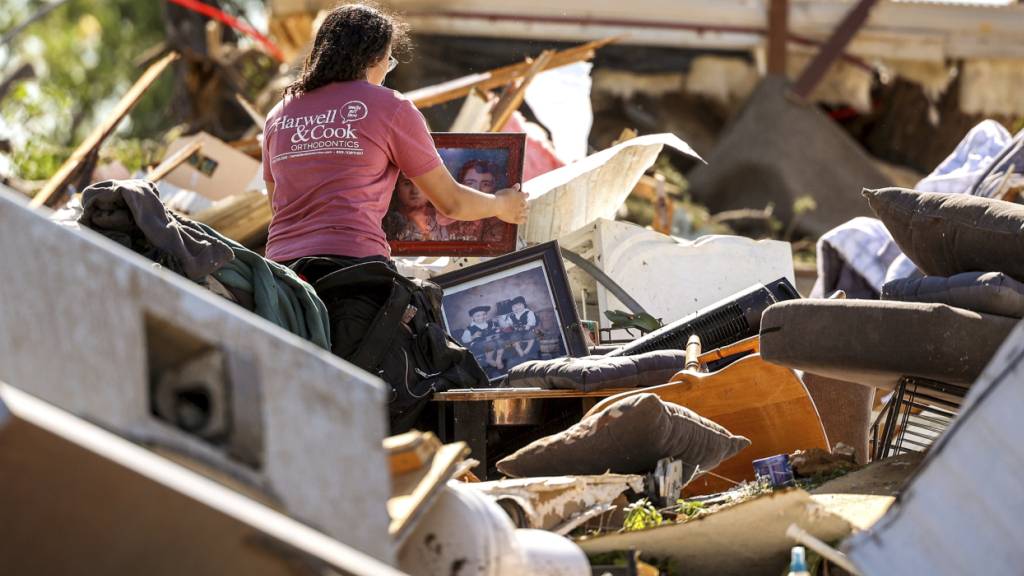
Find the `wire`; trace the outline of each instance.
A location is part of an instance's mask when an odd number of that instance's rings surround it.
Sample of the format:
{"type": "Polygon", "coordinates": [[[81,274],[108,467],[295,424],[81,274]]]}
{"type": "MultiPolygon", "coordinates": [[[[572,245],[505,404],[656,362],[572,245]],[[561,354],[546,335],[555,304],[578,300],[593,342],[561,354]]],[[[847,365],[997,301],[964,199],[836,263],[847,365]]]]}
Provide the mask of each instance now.
{"type": "Polygon", "coordinates": [[[269,39],[247,23],[213,6],[204,3],[198,0],[167,0],[170,2],[218,21],[252,38],[261,44],[270,55],[281,62],[286,61],[283,52],[269,39]]]}

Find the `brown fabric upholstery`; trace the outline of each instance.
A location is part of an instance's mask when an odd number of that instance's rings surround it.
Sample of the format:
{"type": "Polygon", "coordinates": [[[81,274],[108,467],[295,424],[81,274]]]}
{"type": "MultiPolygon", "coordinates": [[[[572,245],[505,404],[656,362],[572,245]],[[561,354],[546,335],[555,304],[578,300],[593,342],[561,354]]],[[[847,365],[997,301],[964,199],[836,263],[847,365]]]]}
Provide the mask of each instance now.
{"type": "Polygon", "coordinates": [[[916,376],[955,384],[968,385],[973,382],[1016,323],[1015,319],[983,314],[939,304],[860,300],[795,300],[772,305],[763,313],[760,331],[761,354],[766,361],[850,382],[892,389],[901,376],[916,376]]]}
{"type": "Polygon", "coordinates": [[[643,393],[629,396],[586,418],[560,433],[537,440],[498,462],[496,466],[505,475],[516,477],[601,474],[608,472],[626,474],[651,472],[661,458],[674,457],[683,461],[685,482],[692,477],[698,466],[703,471],[710,470],[749,445],[750,441],[744,437],[732,435],[728,430],[684,407],[662,401],[654,394],[643,393]]]}
{"type": "Polygon", "coordinates": [[[803,381],[817,409],[830,444],[834,446],[841,442],[856,449],[856,458],[858,463],[868,463],[868,444],[871,421],[871,412],[875,388],[809,373],[804,373],[803,381]]]}
{"type": "Polygon", "coordinates": [[[1002,201],[968,195],[921,192],[898,188],[863,191],[871,207],[889,230],[900,249],[927,275],[950,276],[965,272],[1001,271],[1024,282],[1024,260],[1020,256],[1024,251],[1024,206],[1002,201]]]}

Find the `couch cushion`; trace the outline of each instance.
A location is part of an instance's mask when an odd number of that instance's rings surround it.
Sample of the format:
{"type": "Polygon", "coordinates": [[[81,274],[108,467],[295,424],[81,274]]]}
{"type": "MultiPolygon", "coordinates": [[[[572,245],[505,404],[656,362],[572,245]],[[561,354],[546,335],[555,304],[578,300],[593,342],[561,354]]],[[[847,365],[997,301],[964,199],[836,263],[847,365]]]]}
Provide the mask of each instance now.
{"type": "Polygon", "coordinates": [[[946,276],[975,271],[995,271],[1002,272],[1024,282],[1024,237],[1024,206],[1002,201],[968,195],[931,193],[895,188],[863,191],[871,207],[889,230],[900,249],[927,275],[946,276]]]}
{"type": "Polygon", "coordinates": [[[685,365],[685,350],[658,350],[634,356],[604,357],[598,356],[531,361],[516,366],[509,371],[505,385],[511,387],[537,387],[549,389],[569,389],[588,391],[616,388],[635,388],[666,384],[685,365]]]}
{"type": "Polygon", "coordinates": [[[764,311],[760,331],[761,355],[767,361],[841,380],[892,389],[901,376],[914,376],[963,385],[972,383],[1016,323],[1016,319],[979,313],[940,304],[861,300],[801,300],[777,303],[764,311]]]}
{"type": "Polygon", "coordinates": [[[882,298],[888,300],[941,303],[978,312],[1016,318],[1024,318],[1024,284],[1000,272],[966,272],[948,277],[930,276],[918,278],[908,278],[890,281],[883,286],[882,298]]]}
{"type": "Polygon", "coordinates": [[[560,433],[537,440],[498,462],[496,467],[505,475],[516,477],[600,474],[607,472],[626,474],[651,472],[660,458],[674,457],[684,461],[684,480],[688,482],[698,467],[703,471],[709,470],[748,446],[751,441],[741,436],[734,436],[728,430],[684,407],[662,401],[654,394],[641,393],[629,396],[586,418],[560,433]]]}

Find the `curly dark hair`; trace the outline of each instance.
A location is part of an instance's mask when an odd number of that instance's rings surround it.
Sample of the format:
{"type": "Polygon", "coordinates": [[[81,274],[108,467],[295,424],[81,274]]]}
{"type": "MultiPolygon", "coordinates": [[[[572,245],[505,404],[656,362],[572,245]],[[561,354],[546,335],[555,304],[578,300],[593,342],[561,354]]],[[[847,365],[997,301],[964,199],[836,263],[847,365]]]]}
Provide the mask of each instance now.
{"type": "Polygon", "coordinates": [[[331,11],[325,18],[316,35],[311,51],[306,60],[299,78],[284,90],[285,94],[300,95],[334,82],[352,81],[365,78],[367,69],[386,56],[389,44],[393,54],[402,54],[410,48],[407,25],[394,15],[371,3],[341,5],[331,11]]]}

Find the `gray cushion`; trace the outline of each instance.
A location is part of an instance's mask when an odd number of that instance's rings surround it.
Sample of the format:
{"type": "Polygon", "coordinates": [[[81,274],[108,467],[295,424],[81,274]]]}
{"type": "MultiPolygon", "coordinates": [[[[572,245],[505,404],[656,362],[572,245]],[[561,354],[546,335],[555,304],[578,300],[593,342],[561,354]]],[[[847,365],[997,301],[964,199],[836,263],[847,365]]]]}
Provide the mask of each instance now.
{"type": "Polygon", "coordinates": [[[946,276],[975,271],[995,271],[1002,272],[1024,282],[1024,236],[1024,206],[1002,201],[968,195],[921,192],[897,188],[863,191],[871,207],[889,230],[900,249],[927,275],[946,276]]]}
{"type": "Polygon", "coordinates": [[[919,278],[908,278],[891,281],[883,285],[882,298],[888,300],[941,303],[977,312],[1019,318],[1024,317],[1024,284],[1000,272],[967,272],[948,277],[930,276],[919,278]]]}
{"type": "Polygon", "coordinates": [[[627,474],[651,472],[660,458],[674,457],[684,461],[684,480],[688,482],[698,467],[703,471],[711,469],[751,444],[745,437],[732,435],[728,430],[684,407],[662,401],[654,394],[641,393],[626,397],[557,434],[537,440],[498,462],[496,467],[504,474],[515,477],[600,474],[607,472],[627,474]]]}
{"type": "Polygon", "coordinates": [[[1016,323],[1015,319],[979,313],[940,304],[861,300],[800,300],[778,303],[766,309],[762,317],[760,332],[761,355],[766,361],[841,380],[891,389],[901,376],[914,376],[963,385],[972,383],[1016,323]]]}
{"type": "Polygon", "coordinates": [[[565,358],[525,362],[510,370],[505,385],[512,387],[533,387],[590,391],[614,388],[636,388],[664,384],[685,365],[685,350],[660,350],[633,356],[607,357],[595,356],[579,358],[565,358]]]}

